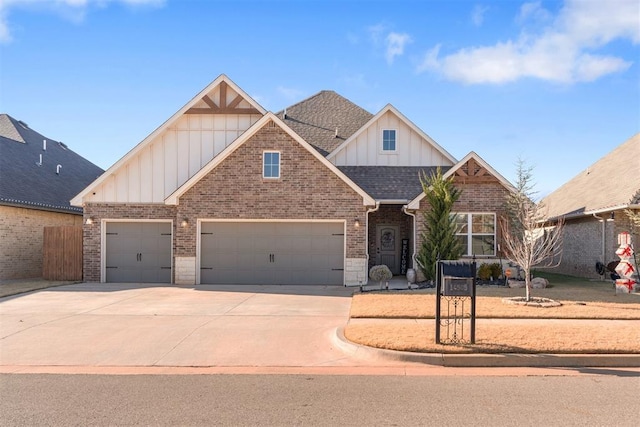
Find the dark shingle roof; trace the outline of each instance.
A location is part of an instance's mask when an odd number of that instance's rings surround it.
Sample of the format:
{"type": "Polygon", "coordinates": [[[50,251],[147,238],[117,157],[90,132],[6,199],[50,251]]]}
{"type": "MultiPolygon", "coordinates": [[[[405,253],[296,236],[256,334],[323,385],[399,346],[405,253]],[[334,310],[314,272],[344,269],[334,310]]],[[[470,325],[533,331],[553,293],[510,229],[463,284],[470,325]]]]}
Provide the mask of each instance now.
{"type": "Polygon", "coordinates": [[[6,114],[0,114],[0,204],[63,212],[82,213],[82,208],[70,206],[70,200],[103,172],[103,170],[74,152],[63,144],[44,136],[28,127],[25,123],[18,121],[6,114]],[[43,150],[43,140],[47,140],[46,150],[43,150]],[[59,174],[56,173],[58,165],[61,165],[59,174]],[[42,154],[42,165],[38,165],[40,158],[42,154]]]}
{"type": "MultiPolygon", "coordinates": [[[[338,168],[361,188],[376,200],[412,200],[422,192],[422,188],[420,180],[420,174],[423,170],[428,176],[438,168],[436,167],[394,166],[339,166],[338,168]]],[[[450,167],[440,167],[443,172],[447,171],[450,167]]]]}
{"type": "Polygon", "coordinates": [[[369,121],[373,115],[340,95],[333,91],[322,91],[317,94],[300,102],[288,107],[283,111],[277,113],[278,117],[283,118],[286,111],[284,122],[300,136],[323,155],[327,155],[369,121]],[[336,138],[336,128],[338,133],[336,138]]]}
{"type": "Polygon", "coordinates": [[[590,212],[611,209],[626,205],[639,203],[640,183],[640,133],[635,135],[617,147],[588,168],[580,173],[542,200],[547,208],[550,217],[566,215],[572,216],[590,215],[590,212]]]}

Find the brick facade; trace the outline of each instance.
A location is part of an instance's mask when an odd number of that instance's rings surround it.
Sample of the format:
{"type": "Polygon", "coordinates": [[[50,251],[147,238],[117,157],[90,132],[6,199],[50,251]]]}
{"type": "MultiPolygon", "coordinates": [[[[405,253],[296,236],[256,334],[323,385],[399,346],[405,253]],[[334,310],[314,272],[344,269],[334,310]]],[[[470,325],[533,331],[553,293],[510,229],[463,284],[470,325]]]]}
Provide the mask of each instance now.
{"type": "Polygon", "coordinates": [[[196,218],[233,219],[347,219],[347,233],[346,258],[365,257],[365,244],[364,227],[354,227],[356,218],[364,225],[365,208],[362,203],[362,197],[279,127],[266,125],[206,176],[179,198],[178,217],[188,219],[189,227],[179,229],[176,236],[176,253],[181,256],[195,255],[195,242],[196,218]],[[262,155],[265,150],[281,151],[281,178],[274,180],[262,178],[262,155]]]}
{"type": "MultiPolygon", "coordinates": [[[[619,259],[615,252],[618,247],[617,237],[620,232],[627,232],[631,233],[635,250],[639,251],[640,230],[634,229],[627,215],[621,211],[616,211],[615,220],[600,222],[597,218],[591,217],[570,220],[566,221],[563,239],[563,251],[561,263],[553,272],[575,276],[596,279],[602,278],[596,271],[596,262],[608,263],[619,259]],[[603,233],[605,242],[604,249],[604,260],[603,257],[603,233]]],[[[609,213],[599,215],[605,218],[609,218],[609,213]]],[[[610,276],[606,274],[604,279],[609,280],[610,276]]]]}
{"type": "Polygon", "coordinates": [[[42,277],[43,241],[43,229],[47,226],[78,226],[82,224],[82,215],[71,214],[8,206],[0,206],[0,280],[35,278],[42,277]]]}
{"type": "Polygon", "coordinates": [[[170,206],[155,204],[138,205],[124,204],[88,204],[85,208],[85,218],[92,217],[93,224],[84,226],[84,274],[87,281],[100,281],[101,227],[99,222],[103,219],[169,219],[174,221],[173,237],[174,283],[195,284],[195,265],[198,219],[273,219],[346,220],[346,231],[345,276],[348,281],[366,280],[365,266],[366,262],[365,239],[365,226],[355,227],[355,220],[364,225],[366,209],[363,205],[361,196],[279,127],[267,124],[180,197],[178,206],[170,206]],[[265,150],[279,151],[281,155],[281,178],[276,180],[262,179],[262,155],[265,150]],[[185,218],[187,222],[186,228],[179,225],[185,218]]]}
{"type": "MultiPolygon", "coordinates": [[[[453,212],[476,213],[496,213],[496,241],[499,245],[501,233],[499,225],[500,218],[504,217],[505,213],[504,209],[506,198],[509,193],[508,189],[498,182],[492,182],[488,183],[482,183],[454,184],[461,192],[459,200],[454,204],[453,212]]],[[[420,209],[416,212],[417,244],[417,250],[418,252],[423,240],[421,236],[425,229],[423,217],[423,212],[430,208],[425,196],[420,202],[420,209]]]]}

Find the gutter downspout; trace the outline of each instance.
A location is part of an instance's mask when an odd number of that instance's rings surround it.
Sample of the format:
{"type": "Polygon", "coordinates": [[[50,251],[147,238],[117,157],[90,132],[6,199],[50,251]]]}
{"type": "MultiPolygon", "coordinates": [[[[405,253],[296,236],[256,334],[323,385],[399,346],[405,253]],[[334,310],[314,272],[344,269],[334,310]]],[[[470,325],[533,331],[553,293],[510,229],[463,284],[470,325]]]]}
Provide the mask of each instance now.
{"type": "MultiPolygon", "coordinates": [[[[380,202],[376,202],[375,207],[368,209],[365,214],[365,223],[366,243],[365,247],[366,253],[366,269],[368,273],[369,257],[370,257],[369,252],[369,214],[378,210],[380,206],[380,202]]],[[[366,283],[364,284],[368,283],[368,274],[365,275],[366,283]]]]}
{"type": "MultiPolygon", "coordinates": [[[[605,229],[606,223],[604,219],[604,218],[598,216],[594,213],[593,212],[592,216],[598,220],[598,221],[602,223],[602,233],[601,231],[602,237],[602,262],[606,267],[605,252],[605,229]]],[[[605,275],[601,275],[601,280],[604,280],[605,275]]]]}
{"type": "Polygon", "coordinates": [[[403,213],[412,217],[413,225],[413,243],[412,260],[412,264],[411,268],[416,269],[416,261],[415,261],[417,245],[417,240],[416,235],[417,237],[416,222],[416,217],[415,213],[409,212],[408,207],[408,205],[404,205],[402,209],[403,213]]]}

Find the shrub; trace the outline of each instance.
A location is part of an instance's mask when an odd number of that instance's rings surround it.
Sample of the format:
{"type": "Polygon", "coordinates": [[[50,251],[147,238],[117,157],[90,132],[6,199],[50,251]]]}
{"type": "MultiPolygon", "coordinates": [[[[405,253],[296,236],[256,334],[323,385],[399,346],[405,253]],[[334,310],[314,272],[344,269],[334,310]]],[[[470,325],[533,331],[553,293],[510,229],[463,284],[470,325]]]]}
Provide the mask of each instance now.
{"type": "Polygon", "coordinates": [[[492,274],[491,266],[488,263],[484,263],[480,265],[480,266],[477,270],[477,275],[479,279],[484,280],[489,280],[492,274]]]}
{"type": "Polygon", "coordinates": [[[500,263],[492,263],[491,265],[490,263],[491,276],[493,279],[497,279],[502,276],[503,272],[502,267],[500,263]]]}
{"type": "Polygon", "coordinates": [[[379,282],[387,281],[391,279],[393,275],[389,268],[385,265],[376,265],[370,268],[369,277],[373,280],[379,282]]]}

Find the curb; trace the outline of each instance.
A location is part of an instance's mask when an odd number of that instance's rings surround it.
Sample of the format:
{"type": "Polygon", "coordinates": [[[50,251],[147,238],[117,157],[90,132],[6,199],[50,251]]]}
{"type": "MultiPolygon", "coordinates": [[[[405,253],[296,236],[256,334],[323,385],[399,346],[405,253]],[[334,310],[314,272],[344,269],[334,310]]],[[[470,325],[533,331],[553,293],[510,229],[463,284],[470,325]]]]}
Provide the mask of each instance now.
{"type": "Polygon", "coordinates": [[[640,368],[640,354],[522,354],[510,353],[492,354],[482,353],[472,354],[422,353],[374,348],[349,341],[344,335],[344,327],[336,328],[335,341],[336,345],[351,356],[372,360],[383,360],[400,362],[417,363],[449,367],[554,367],[579,368],[588,367],[611,368],[640,368]]]}

